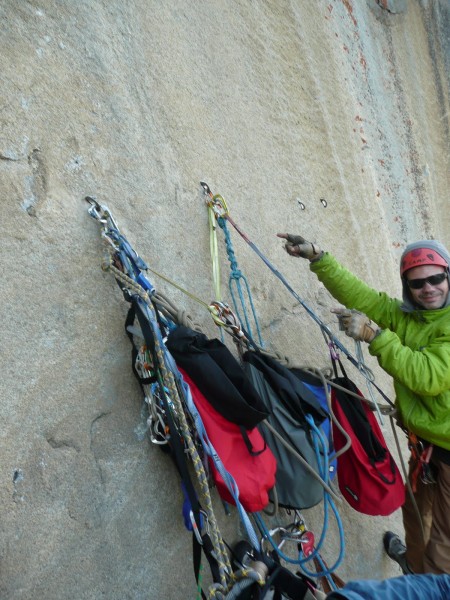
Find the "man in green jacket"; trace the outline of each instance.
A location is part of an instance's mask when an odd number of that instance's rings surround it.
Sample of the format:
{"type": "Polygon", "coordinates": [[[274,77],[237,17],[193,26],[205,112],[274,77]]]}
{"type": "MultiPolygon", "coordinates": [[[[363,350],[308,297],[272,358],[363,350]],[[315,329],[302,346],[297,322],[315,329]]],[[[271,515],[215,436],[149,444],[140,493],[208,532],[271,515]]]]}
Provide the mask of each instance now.
{"type": "Polygon", "coordinates": [[[289,234],[277,234],[285,241],[285,250],[292,256],[305,258],[310,261],[310,268],[329,291],[346,309],[335,310],[347,334],[355,340],[368,342],[370,355],[376,356],[381,367],[393,377],[398,417],[403,426],[410,432],[411,459],[409,465],[409,477],[424,527],[424,539],[409,493],[402,509],[406,548],[395,533],[386,532],[383,541],[388,555],[399,563],[405,573],[423,573],[450,574],[450,304],[449,251],[435,240],[424,240],[409,245],[401,256],[400,273],[403,290],[403,302],[371,288],[347,270],[330,254],[300,236],[289,234]]]}

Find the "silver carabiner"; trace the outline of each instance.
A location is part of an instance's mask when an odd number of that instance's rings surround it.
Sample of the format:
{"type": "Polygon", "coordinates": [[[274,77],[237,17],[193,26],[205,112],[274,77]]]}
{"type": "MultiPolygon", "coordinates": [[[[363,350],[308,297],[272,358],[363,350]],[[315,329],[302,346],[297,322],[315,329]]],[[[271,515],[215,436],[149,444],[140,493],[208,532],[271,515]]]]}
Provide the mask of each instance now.
{"type": "Polygon", "coordinates": [[[85,200],[91,204],[90,208],[87,210],[90,216],[104,225],[119,232],[119,229],[116,222],[113,217],[108,207],[99,203],[95,197],[90,196],[86,196],[85,200]]]}
{"type": "Polygon", "coordinates": [[[96,199],[90,196],[86,196],[85,199],[91,205],[88,210],[89,215],[96,220],[103,224],[107,224],[107,218],[105,214],[104,207],[98,203],[96,199]]]}

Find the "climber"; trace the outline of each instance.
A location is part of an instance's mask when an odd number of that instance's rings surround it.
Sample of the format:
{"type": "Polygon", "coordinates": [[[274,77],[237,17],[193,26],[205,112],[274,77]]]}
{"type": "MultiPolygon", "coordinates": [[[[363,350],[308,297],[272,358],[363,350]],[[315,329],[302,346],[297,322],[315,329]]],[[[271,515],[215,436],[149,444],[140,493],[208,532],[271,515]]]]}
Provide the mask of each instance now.
{"type": "Polygon", "coordinates": [[[408,477],[414,494],[415,504],[408,493],[402,509],[405,534],[405,545],[394,532],[385,532],[383,542],[387,554],[400,565],[404,573],[421,573],[450,574],[450,315],[449,272],[450,254],[442,244],[433,240],[424,240],[408,245],[401,256],[400,273],[403,290],[403,302],[371,288],[347,270],[329,253],[298,235],[279,233],[278,237],[285,239],[285,249],[290,256],[306,258],[310,261],[310,268],[329,291],[347,309],[334,309],[346,334],[356,340],[369,343],[369,353],[376,357],[381,367],[393,377],[399,424],[408,431],[411,453],[408,477]],[[423,537],[416,514],[415,502],[419,510],[423,525],[423,537]]]}

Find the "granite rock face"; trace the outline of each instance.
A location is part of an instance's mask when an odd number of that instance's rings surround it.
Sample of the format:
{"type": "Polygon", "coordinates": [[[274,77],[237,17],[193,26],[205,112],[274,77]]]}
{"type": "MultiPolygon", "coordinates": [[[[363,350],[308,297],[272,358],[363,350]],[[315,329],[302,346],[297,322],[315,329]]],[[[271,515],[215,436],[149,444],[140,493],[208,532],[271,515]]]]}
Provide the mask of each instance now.
{"type": "MultiPolygon", "coordinates": [[[[281,271],[310,306],[338,333],[329,311],[334,302],[300,261],[289,260],[275,234],[278,230],[299,233],[328,249],[371,284],[394,295],[401,293],[396,264],[405,243],[430,236],[449,244],[449,6],[446,0],[398,2],[333,0],[313,2],[218,0],[209,3],[141,1],[4,0],[0,7],[0,131],[1,313],[2,317],[1,374],[0,598],[7,600],[193,598],[196,592],[191,561],[191,539],[182,522],[180,483],[170,459],[146,439],[141,392],[131,370],[129,345],[123,326],[127,306],[111,275],[100,270],[104,252],[98,225],[88,216],[85,195],[92,195],[111,209],[121,229],[150,266],[206,302],[214,298],[207,214],[199,182],[204,180],[227,200],[232,217],[281,271]]],[[[235,231],[231,232],[235,254],[249,281],[266,345],[299,363],[321,367],[327,365],[327,351],[318,328],[235,231]]],[[[368,519],[341,505],[340,510],[346,531],[347,555],[339,571],[344,579],[398,574],[382,553],[380,535],[387,526],[402,531],[399,513],[387,519],[368,519]]],[[[154,275],[153,283],[214,336],[219,335],[203,306],[154,275]]],[[[227,248],[218,232],[223,297],[229,301],[227,248]]],[[[227,540],[239,535],[235,515],[226,518],[218,501],[217,513],[227,540]]],[[[336,530],[331,527],[324,554],[330,563],[338,551],[336,530]]],[[[390,380],[368,359],[380,384],[390,391],[390,380]]],[[[321,508],[304,515],[320,531],[321,508]]]]}

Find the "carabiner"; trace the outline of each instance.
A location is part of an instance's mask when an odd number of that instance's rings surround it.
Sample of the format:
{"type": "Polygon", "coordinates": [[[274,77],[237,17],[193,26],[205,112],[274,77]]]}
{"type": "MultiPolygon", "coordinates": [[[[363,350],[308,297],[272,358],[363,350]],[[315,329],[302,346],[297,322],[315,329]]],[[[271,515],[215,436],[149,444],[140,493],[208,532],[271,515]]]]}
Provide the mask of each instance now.
{"type": "Polygon", "coordinates": [[[98,203],[98,202],[95,198],[90,196],[86,196],[85,201],[89,202],[91,206],[88,210],[89,215],[96,220],[103,224],[107,224],[107,217],[105,213],[105,207],[98,203]]]}
{"type": "MultiPolygon", "coordinates": [[[[191,509],[189,512],[189,517],[192,525],[192,529],[195,536],[199,544],[203,546],[203,541],[201,533],[195,519],[194,514],[191,509]]],[[[203,510],[199,510],[200,525],[201,529],[205,529],[208,534],[209,530],[208,518],[207,513],[203,510]]]]}
{"type": "Polygon", "coordinates": [[[299,541],[300,542],[303,555],[307,558],[313,553],[314,549],[314,545],[315,541],[313,532],[307,529],[302,535],[299,541]]]}
{"type": "Polygon", "coordinates": [[[206,201],[207,206],[214,212],[216,219],[222,218],[226,218],[228,216],[229,212],[226,202],[223,197],[219,194],[213,195],[210,188],[206,182],[201,181],[200,184],[203,188],[205,195],[209,197],[206,201]]]}
{"type": "Polygon", "coordinates": [[[89,215],[104,225],[106,229],[115,231],[120,236],[120,232],[118,226],[111,213],[108,207],[99,203],[95,197],[87,196],[83,199],[91,204],[90,208],[88,210],[89,215]]]}

